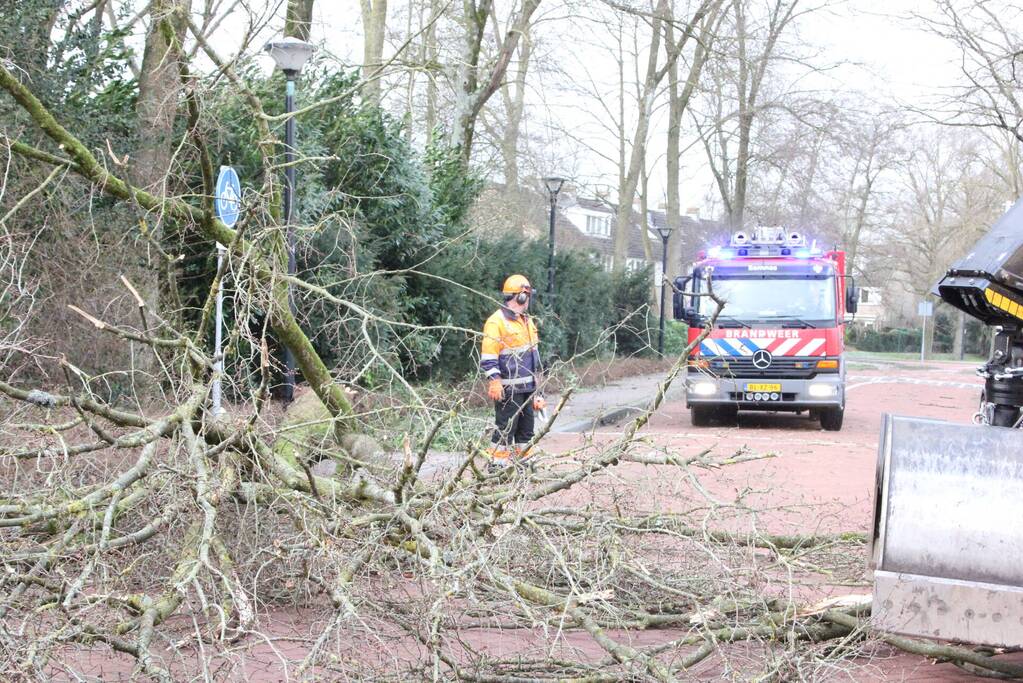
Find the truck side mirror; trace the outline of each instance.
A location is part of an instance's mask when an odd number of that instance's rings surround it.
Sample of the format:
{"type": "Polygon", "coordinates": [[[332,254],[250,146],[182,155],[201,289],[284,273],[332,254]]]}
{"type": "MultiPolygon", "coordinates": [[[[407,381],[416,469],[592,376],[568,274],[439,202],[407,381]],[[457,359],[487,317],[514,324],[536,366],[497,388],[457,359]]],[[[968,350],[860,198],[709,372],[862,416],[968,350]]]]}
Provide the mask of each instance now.
{"type": "Polygon", "coordinates": [[[857,313],[858,307],[858,302],[860,294],[860,289],[856,287],[854,281],[853,281],[847,290],[846,297],[846,313],[853,314],[857,313]]]}
{"type": "Polygon", "coordinates": [[[673,293],[672,297],[673,311],[673,317],[677,320],[688,320],[687,315],[687,310],[684,304],[684,293],[686,288],[692,277],[680,276],[673,281],[673,293]]]}
{"type": "Polygon", "coordinates": [[[701,324],[699,315],[695,307],[685,307],[683,319],[690,327],[697,327],[701,324]]]}

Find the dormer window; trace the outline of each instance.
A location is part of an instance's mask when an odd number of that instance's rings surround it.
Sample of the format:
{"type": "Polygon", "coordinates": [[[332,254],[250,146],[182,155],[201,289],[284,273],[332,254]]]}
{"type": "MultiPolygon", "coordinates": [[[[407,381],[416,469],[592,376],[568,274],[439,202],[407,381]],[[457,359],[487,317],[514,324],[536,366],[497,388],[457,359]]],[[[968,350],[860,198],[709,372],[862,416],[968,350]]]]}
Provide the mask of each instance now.
{"type": "Polygon", "coordinates": [[[586,234],[594,237],[611,238],[611,217],[607,215],[587,215],[586,220],[586,234]]]}

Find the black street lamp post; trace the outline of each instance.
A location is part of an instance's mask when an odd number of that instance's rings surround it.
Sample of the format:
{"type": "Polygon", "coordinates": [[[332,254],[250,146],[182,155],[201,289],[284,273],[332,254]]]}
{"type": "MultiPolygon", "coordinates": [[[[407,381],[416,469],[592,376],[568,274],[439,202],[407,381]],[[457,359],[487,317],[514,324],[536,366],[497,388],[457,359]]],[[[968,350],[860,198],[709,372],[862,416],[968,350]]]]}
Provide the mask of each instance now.
{"type": "MultiPolygon", "coordinates": [[[[293,223],[294,213],[294,197],[296,180],[295,151],[296,124],[294,115],[295,81],[305,63],[311,56],[315,48],[312,44],[292,37],[285,38],[267,43],[265,49],[275,61],[277,67],[284,73],[286,80],[285,107],[287,117],[285,127],[285,182],[283,196],[283,218],[286,228],[286,237],[288,257],[287,271],[289,275],[295,275],[297,271],[293,223]]],[[[280,399],[287,403],[294,399],[296,368],[294,354],[286,344],[284,350],[285,371],[284,382],[279,395],[280,399]]],[[[290,282],[288,288],[289,305],[293,314],[297,311],[290,282]]]]}
{"type": "Polygon", "coordinates": [[[662,227],[657,227],[657,231],[662,241],[662,268],[660,286],[660,307],[659,324],[658,347],[658,355],[663,356],[664,350],[665,308],[666,295],[665,278],[667,277],[668,251],[668,243],[672,230],[671,226],[667,225],[662,227]]]}
{"type": "Polygon", "coordinates": [[[556,219],[557,197],[566,179],[556,176],[542,178],[550,198],[549,237],[549,251],[546,296],[547,305],[553,309],[555,269],[555,227],[556,219]]]}

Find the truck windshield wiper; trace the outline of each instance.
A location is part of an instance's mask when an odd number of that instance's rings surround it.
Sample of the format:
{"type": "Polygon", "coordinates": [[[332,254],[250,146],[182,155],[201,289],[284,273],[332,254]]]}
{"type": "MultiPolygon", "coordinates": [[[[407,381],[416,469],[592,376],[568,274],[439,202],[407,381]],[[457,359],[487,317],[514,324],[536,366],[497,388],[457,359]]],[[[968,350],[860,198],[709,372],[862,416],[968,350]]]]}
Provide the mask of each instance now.
{"type": "Polygon", "coordinates": [[[761,318],[761,322],[779,324],[783,327],[811,328],[815,329],[819,326],[802,318],[789,315],[782,314],[780,315],[771,315],[761,318]]]}
{"type": "Polygon", "coordinates": [[[782,327],[789,327],[812,328],[816,329],[817,326],[807,321],[800,318],[789,318],[782,322],[782,327]]]}
{"type": "Polygon", "coordinates": [[[718,327],[738,327],[751,328],[750,324],[731,316],[718,316],[718,327]]]}

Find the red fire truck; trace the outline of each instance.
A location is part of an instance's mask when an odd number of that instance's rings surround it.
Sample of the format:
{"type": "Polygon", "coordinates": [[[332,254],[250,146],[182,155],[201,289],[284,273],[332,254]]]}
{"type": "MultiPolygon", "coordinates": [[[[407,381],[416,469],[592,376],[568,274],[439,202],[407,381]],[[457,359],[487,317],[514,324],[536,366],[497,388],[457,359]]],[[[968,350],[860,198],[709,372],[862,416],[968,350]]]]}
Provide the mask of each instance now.
{"type": "Polygon", "coordinates": [[[739,410],[808,412],[824,429],[836,431],[842,428],[845,402],[844,328],[847,314],[856,313],[857,290],[845,273],[845,254],[841,251],[820,251],[801,234],[776,227],[760,227],[735,233],[727,246],[713,247],[702,253],[689,274],[675,279],[674,316],[689,323],[689,341],[696,339],[718,305],[706,294],[711,292],[725,303],[709,335],[692,352],[686,371],[686,398],[694,426],[704,426],[715,420],[734,421],[739,410]]]}

